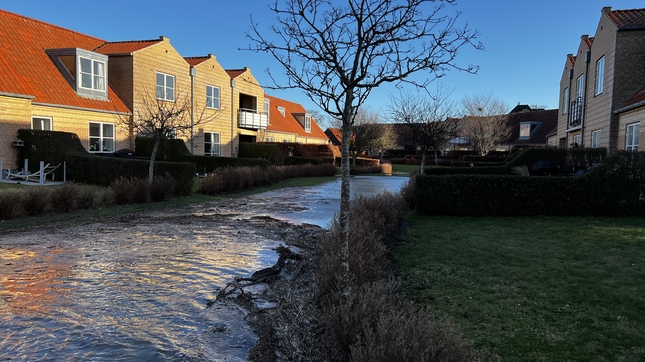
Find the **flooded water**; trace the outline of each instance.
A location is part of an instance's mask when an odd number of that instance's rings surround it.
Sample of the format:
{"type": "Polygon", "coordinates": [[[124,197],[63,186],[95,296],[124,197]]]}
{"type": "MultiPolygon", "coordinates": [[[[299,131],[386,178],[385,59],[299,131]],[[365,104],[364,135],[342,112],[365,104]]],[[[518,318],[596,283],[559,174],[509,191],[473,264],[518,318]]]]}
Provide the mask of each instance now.
{"type": "MultiPolygon", "coordinates": [[[[259,194],[229,203],[195,205],[184,209],[131,216],[59,228],[47,228],[0,235],[0,360],[25,361],[244,361],[257,338],[244,322],[244,312],[234,304],[216,303],[207,308],[218,290],[235,276],[245,276],[275,263],[277,257],[273,249],[281,243],[281,232],[265,218],[252,217],[259,215],[270,216],[297,224],[305,222],[326,227],[339,206],[340,181],[309,188],[292,188],[259,194]]],[[[354,195],[378,193],[384,190],[397,191],[407,179],[396,177],[360,177],[353,180],[354,195]]]]}

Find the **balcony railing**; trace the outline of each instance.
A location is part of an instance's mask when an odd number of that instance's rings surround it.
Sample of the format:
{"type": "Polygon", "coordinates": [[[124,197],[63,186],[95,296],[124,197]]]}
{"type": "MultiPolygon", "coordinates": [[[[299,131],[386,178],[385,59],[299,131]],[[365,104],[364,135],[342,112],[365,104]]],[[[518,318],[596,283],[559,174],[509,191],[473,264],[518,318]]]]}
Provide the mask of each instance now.
{"type": "Polygon", "coordinates": [[[259,129],[266,129],[268,125],[268,115],[265,113],[259,113],[255,110],[249,109],[244,109],[242,108],[238,110],[238,127],[242,128],[259,129]]]}
{"type": "Polygon", "coordinates": [[[569,113],[569,127],[573,127],[577,126],[581,124],[582,110],[582,97],[578,97],[572,101],[570,106],[569,113]]]}

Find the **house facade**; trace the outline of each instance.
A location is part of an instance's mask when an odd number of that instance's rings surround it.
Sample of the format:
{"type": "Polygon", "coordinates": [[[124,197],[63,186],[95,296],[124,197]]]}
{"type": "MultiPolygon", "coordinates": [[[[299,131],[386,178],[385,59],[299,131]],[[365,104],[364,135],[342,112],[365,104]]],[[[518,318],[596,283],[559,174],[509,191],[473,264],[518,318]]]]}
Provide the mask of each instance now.
{"type": "Polygon", "coordinates": [[[556,139],[559,147],[605,147],[611,150],[638,150],[638,140],[643,140],[644,134],[640,123],[645,120],[639,119],[631,109],[625,108],[629,99],[633,98],[645,84],[645,9],[613,10],[609,6],[601,10],[601,17],[594,36],[583,35],[576,53],[567,55],[560,83],[560,96],[556,139]]]}
{"type": "Polygon", "coordinates": [[[315,120],[300,104],[269,95],[265,95],[269,109],[269,116],[267,128],[261,132],[263,142],[292,142],[308,144],[329,144],[329,139],[315,121],[315,120]]]}
{"type": "Polygon", "coordinates": [[[194,57],[183,57],[172,45],[169,38],[162,36],[156,39],[109,42],[43,22],[0,10],[0,156],[6,168],[21,167],[17,164],[19,155],[17,129],[26,129],[62,131],[76,133],[89,153],[111,153],[123,149],[134,149],[135,132],[127,125],[146,111],[153,104],[190,104],[191,132],[182,137],[191,151],[197,155],[236,157],[240,142],[261,142],[271,138],[295,142],[324,143],[328,141],[323,132],[298,104],[272,97],[265,97],[265,91],[248,68],[224,69],[213,54],[194,57]],[[286,130],[277,117],[275,125],[270,126],[271,98],[276,105],[289,109],[290,123],[301,121],[302,129],[286,130]]]}

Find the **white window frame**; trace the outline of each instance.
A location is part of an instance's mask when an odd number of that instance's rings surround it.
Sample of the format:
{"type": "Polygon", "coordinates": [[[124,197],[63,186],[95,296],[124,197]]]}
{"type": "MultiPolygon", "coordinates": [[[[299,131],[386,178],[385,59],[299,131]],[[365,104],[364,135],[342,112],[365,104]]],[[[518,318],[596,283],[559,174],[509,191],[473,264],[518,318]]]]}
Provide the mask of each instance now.
{"type": "Polygon", "coordinates": [[[584,81],[585,77],[584,74],[577,78],[577,84],[576,95],[577,99],[581,102],[584,96],[584,81]]]}
{"type": "Polygon", "coordinates": [[[567,114],[568,112],[568,108],[570,107],[569,100],[569,89],[570,88],[566,87],[563,92],[563,103],[562,114],[567,114]]]}
{"type": "Polygon", "coordinates": [[[172,75],[160,72],[156,72],[156,98],[161,100],[170,101],[175,101],[175,96],[174,92],[176,83],[175,82],[175,77],[172,75]],[[169,85],[169,80],[172,80],[172,85],[169,85]]]}
{"type": "Polygon", "coordinates": [[[116,131],[114,123],[110,123],[94,121],[90,121],[88,125],[88,149],[90,153],[111,153],[115,151],[115,131],[116,131]],[[92,135],[92,125],[99,125],[99,135],[92,135]],[[112,136],[106,135],[106,128],[111,128],[112,136]],[[111,144],[111,148],[106,146],[106,144],[111,144]],[[112,142],[105,142],[110,141],[112,142]]]}
{"type": "Polygon", "coordinates": [[[306,132],[311,132],[311,115],[307,113],[304,117],[304,127],[306,132]]]}
{"type": "Polygon", "coordinates": [[[215,86],[210,85],[206,85],[206,107],[210,109],[220,109],[220,105],[221,93],[220,88],[215,86]],[[216,91],[217,95],[214,95],[216,91]]]}
{"type": "Polygon", "coordinates": [[[626,125],[626,133],[625,150],[629,152],[638,152],[639,129],[640,122],[630,124],[626,125]]]}
{"type": "Polygon", "coordinates": [[[268,98],[264,98],[264,113],[266,114],[267,120],[267,124],[270,124],[270,99],[268,98]]]}
{"type": "Polygon", "coordinates": [[[265,138],[265,142],[275,142],[275,138],[274,137],[270,137],[268,136],[266,137],[265,138]]]}
{"type": "Polygon", "coordinates": [[[33,130],[37,130],[52,131],[53,129],[53,121],[51,117],[36,116],[32,116],[31,123],[31,129],[33,130]],[[35,128],[36,122],[38,122],[40,126],[36,127],[35,128]]]}
{"type": "Polygon", "coordinates": [[[596,77],[595,94],[596,96],[602,94],[604,89],[604,72],[605,58],[603,55],[596,63],[596,77]]]}
{"type": "Polygon", "coordinates": [[[530,138],[532,125],[531,123],[522,123],[520,124],[519,137],[521,139],[526,139],[530,138]]]}
{"type": "Polygon", "coordinates": [[[280,112],[283,117],[285,117],[286,113],[286,111],[285,107],[279,106],[277,106],[278,111],[280,112]]]}
{"type": "Polygon", "coordinates": [[[208,156],[221,156],[221,134],[218,132],[204,132],[204,154],[208,156]]]}
{"type": "Polygon", "coordinates": [[[574,147],[580,147],[581,145],[581,135],[579,134],[575,135],[574,135],[572,140],[572,144],[576,146],[574,147]]]}
{"type": "Polygon", "coordinates": [[[107,62],[84,56],[78,56],[78,73],[79,77],[78,86],[83,89],[101,92],[106,92],[107,76],[107,62]],[[89,62],[89,69],[87,69],[88,62],[89,62]]]}
{"type": "Polygon", "coordinates": [[[591,132],[591,147],[594,148],[600,148],[600,130],[595,130],[591,132]]]}

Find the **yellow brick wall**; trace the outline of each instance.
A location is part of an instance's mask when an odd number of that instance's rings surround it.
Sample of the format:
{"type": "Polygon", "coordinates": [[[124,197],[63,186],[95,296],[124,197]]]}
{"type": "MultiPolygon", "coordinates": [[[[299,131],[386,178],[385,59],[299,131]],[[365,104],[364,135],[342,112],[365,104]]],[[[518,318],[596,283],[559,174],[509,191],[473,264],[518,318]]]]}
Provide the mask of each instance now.
{"type": "Polygon", "coordinates": [[[256,101],[256,109],[258,113],[269,111],[264,109],[264,90],[252,74],[250,69],[248,67],[245,72],[235,78],[235,86],[232,90],[233,94],[232,93],[233,106],[231,116],[235,124],[234,127],[234,139],[232,143],[235,151],[239,144],[239,135],[245,135],[256,136],[258,141],[262,141],[258,135],[256,130],[238,128],[238,110],[240,107],[240,94],[255,97],[256,101]]]}
{"type": "Polygon", "coordinates": [[[329,139],[323,139],[311,137],[307,137],[299,136],[293,133],[277,132],[270,131],[266,131],[260,132],[262,139],[258,139],[258,142],[267,142],[267,138],[273,138],[273,142],[294,142],[306,144],[325,144],[329,143],[329,139]]]}
{"type": "Polygon", "coordinates": [[[17,138],[17,131],[20,129],[27,129],[31,128],[31,99],[5,96],[0,96],[0,156],[3,160],[3,168],[21,168],[17,166],[18,161],[19,151],[11,145],[17,138]]]}
{"type": "MultiPolygon", "coordinates": [[[[194,137],[195,155],[204,155],[204,141],[203,132],[220,133],[220,156],[230,157],[232,150],[232,137],[234,126],[231,119],[231,96],[230,77],[216,60],[215,56],[211,55],[209,59],[195,66],[196,74],[194,82],[195,114],[194,118],[199,130],[194,137]],[[220,108],[216,109],[206,108],[206,85],[217,87],[220,89],[220,108]]],[[[190,145],[188,141],[187,147],[190,149],[190,145]]]]}
{"type": "Polygon", "coordinates": [[[618,150],[626,150],[626,126],[635,123],[639,123],[639,140],[638,147],[639,151],[645,151],[645,107],[641,107],[641,108],[620,114],[619,121],[617,147],[618,150]]]}

